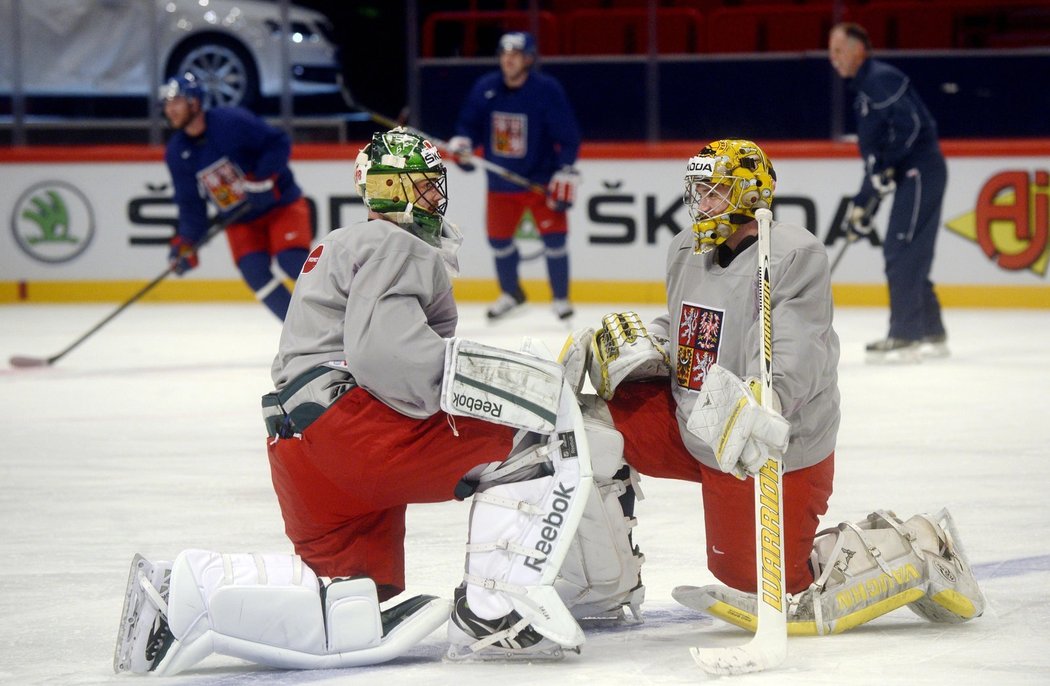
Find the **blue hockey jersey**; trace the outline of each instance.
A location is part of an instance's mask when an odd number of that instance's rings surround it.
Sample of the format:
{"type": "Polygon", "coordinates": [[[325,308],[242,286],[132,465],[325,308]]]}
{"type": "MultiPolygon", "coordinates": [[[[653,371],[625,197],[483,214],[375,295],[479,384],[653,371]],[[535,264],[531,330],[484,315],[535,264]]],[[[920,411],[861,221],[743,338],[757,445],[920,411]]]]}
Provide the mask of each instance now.
{"type": "MultiPolygon", "coordinates": [[[[575,163],[580,145],[580,131],[573,111],[562,87],[555,79],[533,70],[521,88],[511,89],[504,84],[501,72],[496,70],[482,76],[474,85],[465,101],[456,126],[456,135],[462,135],[483,146],[486,159],[540,185],[546,185],[556,170],[575,163]]],[[[499,192],[521,192],[521,187],[491,172],[488,177],[489,190],[499,192]]]]}
{"type": "MultiPolygon", "coordinates": [[[[290,137],[283,131],[269,125],[246,109],[220,107],[205,111],[206,129],[200,137],[190,137],[182,131],[176,131],[167,145],[165,160],[172,177],[174,196],[179,212],[178,234],[191,243],[197,242],[207,231],[209,224],[207,204],[210,200],[221,213],[231,210],[243,201],[244,193],[240,186],[243,181],[273,179],[277,198],[277,206],[284,206],[298,199],[302,194],[288,165],[291,149],[290,137]]],[[[239,220],[249,222],[261,215],[257,212],[250,212],[239,220]]]]}

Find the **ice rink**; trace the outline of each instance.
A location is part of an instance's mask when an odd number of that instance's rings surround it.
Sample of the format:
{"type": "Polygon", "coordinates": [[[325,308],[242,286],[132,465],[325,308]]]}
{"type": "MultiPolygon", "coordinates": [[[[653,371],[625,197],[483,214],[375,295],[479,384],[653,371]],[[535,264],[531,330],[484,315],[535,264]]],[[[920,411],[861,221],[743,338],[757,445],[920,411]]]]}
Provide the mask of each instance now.
{"type": "MultiPolygon", "coordinates": [[[[175,305],[137,303],[52,367],[12,370],[6,363],[13,354],[47,357],[63,349],[114,309],[115,304],[0,306],[0,415],[8,428],[0,460],[0,683],[72,685],[137,681],[112,674],[113,645],[131,557],[138,551],[152,559],[170,559],[183,548],[198,547],[227,552],[290,552],[269,476],[258,398],[270,389],[269,369],[280,326],[262,306],[253,304],[175,305]]],[[[1050,419],[1050,311],[945,310],[952,357],[916,366],[878,367],[863,363],[863,343],[885,334],[884,309],[840,309],[835,316],[843,352],[840,370],[843,418],[838,444],[836,486],[825,525],[862,518],[875,509],[891,509],[904,517],[949,506],[989,602],[983,618],[961,625],[931,625],[904,608],[841,636],[790,639],[786,664],[770,673],[720,678],[724,683],[821,685],[1050,684],[1050,419]]],[[[671,684],[713,681],[693,663],[688,647],[742,644],[750,635],[677,605],[670,596],[675,585],[713,583],[706,569],[698,485],[645,478],[634,537],[645,554],[645,624],[591,632],[581,652],[554,664],[443,664],[443,629],[395,662],[369,668],[304,672],[277,671],[214,656],[166,684],[440,684],[491,686],[517,684],[671,684]]],[[[462,571],[468,503],[409,507],[408,592],[449,596],[462,571]]],[[[460,336],[515,348],[524,334],[540,338],[557,354],[567,332],[542,305],[500,326],[488,326],[477,304],[463,307],[460,336]]],[[[624,305],[580,307],[576,323],[593,325],[606,312],[624,305]]],[[[648,320],[658,308],[634,307],[648,320]]]]}

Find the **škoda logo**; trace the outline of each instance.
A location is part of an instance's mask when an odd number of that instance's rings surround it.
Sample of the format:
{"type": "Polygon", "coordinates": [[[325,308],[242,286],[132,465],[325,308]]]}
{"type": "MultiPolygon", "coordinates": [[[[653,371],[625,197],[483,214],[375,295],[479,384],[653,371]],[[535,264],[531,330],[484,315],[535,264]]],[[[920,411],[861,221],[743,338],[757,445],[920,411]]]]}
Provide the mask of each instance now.
{"type": "Polygon", "coordinates": [[[11,219],[11,227],[17,243],[27,255],[42,262],[55,263],[70,261],[82,253],[88,246],[94,235],[94,220],[90,204],[87,199],[76,187],[60,181],[46,181],[32,186],[19,197],[15,204],[11,219]]]}

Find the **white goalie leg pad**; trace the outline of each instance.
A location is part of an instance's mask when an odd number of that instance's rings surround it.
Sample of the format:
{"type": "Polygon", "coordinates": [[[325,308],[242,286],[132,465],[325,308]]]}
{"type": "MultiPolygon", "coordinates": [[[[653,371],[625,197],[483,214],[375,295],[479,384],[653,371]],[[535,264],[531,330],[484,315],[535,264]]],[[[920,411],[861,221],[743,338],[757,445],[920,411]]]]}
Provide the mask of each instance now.
{"type": "MultiPolygon", "coordinates": [[[[494,620],[516,613],[522,619],[511,627],[509,638],[527,627],[562,647],[577,647],[585,640],[582,631],[554,588],[555,580],[571,545],[593,487],[589,449],[581,414],[573,393],[566,388],[561,397],[555,431],[530,449],[519,453],[502,468],[509,478],[527,478],[509,483],[483,481],[472,502],[466,568],[466,601],[472,613],[483,620],[494,620]],[[535,476],[535,468],[523,470],[516,468],[515,460],[535,461],[537,453],[550,462],[543,475],[535,476]]],[[[492,635],[480,638],[470,649],[475,652],[509,637],[492,635]]]]}
{"type": "Polygon", "coordinates": [[[637,472],[627,465],[623,458],[623,437],[613,426],[603,401],[595,396],[585,396],[584,421],[590,448],[595,487],[587,503],[581,522],[554,587],[577,619],[628,619],[640,622],[644,592],[640,572],[645,557],[633,543],[632,530],[638,522],[633,514],[635,498],[641,499],[637,472]]]}
{"type": "Polygon", "coordinates": [[[283,554],[225,554],[202,550],[186,550],[173,562],[168,603],[168,624],[175,641],[155,670],[156,675],[171,675],[188,668],[214,652],[274,667],[294,669],[336,668],[380,663],[398,656],[445,622],[451,605],[446,601],[420,603],[409,617],[400,617],[395,630],[385,633],[374,582],[366,577],[322,583],[298,556],[283,554]]]}
{"type": "Polygon", "coordinates": [[[468,416],[544,434],[550,433],[555,429],[563,386],[563,369],[558,363],[532,354],[515,352],[459,338],[452,338],[447,341],[440,405],[450,415],[468,416]]]}
{"type": "MultiPolygon", "coordinates": [[[[821,635],[841,633],[905,605],[931,621],[957,623],[981,616],[986,603],[967,562],[950,514],[944,509],[934,516],[920,514],[903,521],[890,511],[876,511],[859,523],[847,522],[818,534],[811,561],[820,574],[808,590],[789,598],[788,632],[794,635],[821,635]]],[[[755,631],[755,596],[721,586],[702,587],[678,587],[673,596],[685,605],[706,611],[737,626],[755,631]]]]}

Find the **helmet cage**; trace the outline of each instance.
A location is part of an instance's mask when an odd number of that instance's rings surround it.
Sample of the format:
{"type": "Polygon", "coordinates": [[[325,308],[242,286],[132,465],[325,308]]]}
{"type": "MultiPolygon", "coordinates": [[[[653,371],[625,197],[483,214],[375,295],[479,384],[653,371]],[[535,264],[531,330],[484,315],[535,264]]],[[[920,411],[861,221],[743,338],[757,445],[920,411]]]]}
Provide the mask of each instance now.
{"type": "Polygon", "coordinates": [[[431,172],[407,172],[378,169],[373,166],[365,176],[364,197],[369,209],[380,214],[410,214],[413,220],[423,231],[420,237],[437,247],[440,234],[441,219],[447,206],[447,177],[444,170],[431,172]]]}
{"type": "Polygon", "coordinates": [[[705,253],[722,243],[742,225],[754,220],[756,209],[770,207],[774,196],[776,175],[767,157],[754,143],[744,140],[719,140],[707,145],[695,156],[689,160],[685,177],[685,190],[683,199],[692,220],[695,237],[694,252],[705,253]]]}
{"type": "Polygon", "coordinates": [[[441,238],[442,218],[448,203],[447,184],[447,172],[437,148],[418,135],[399,127],[387,132],[374,134],[371,143],[358,154],[355,169],[355,186],[369,209],[409,228],[422,239],[436,246],[441,238]]]}

